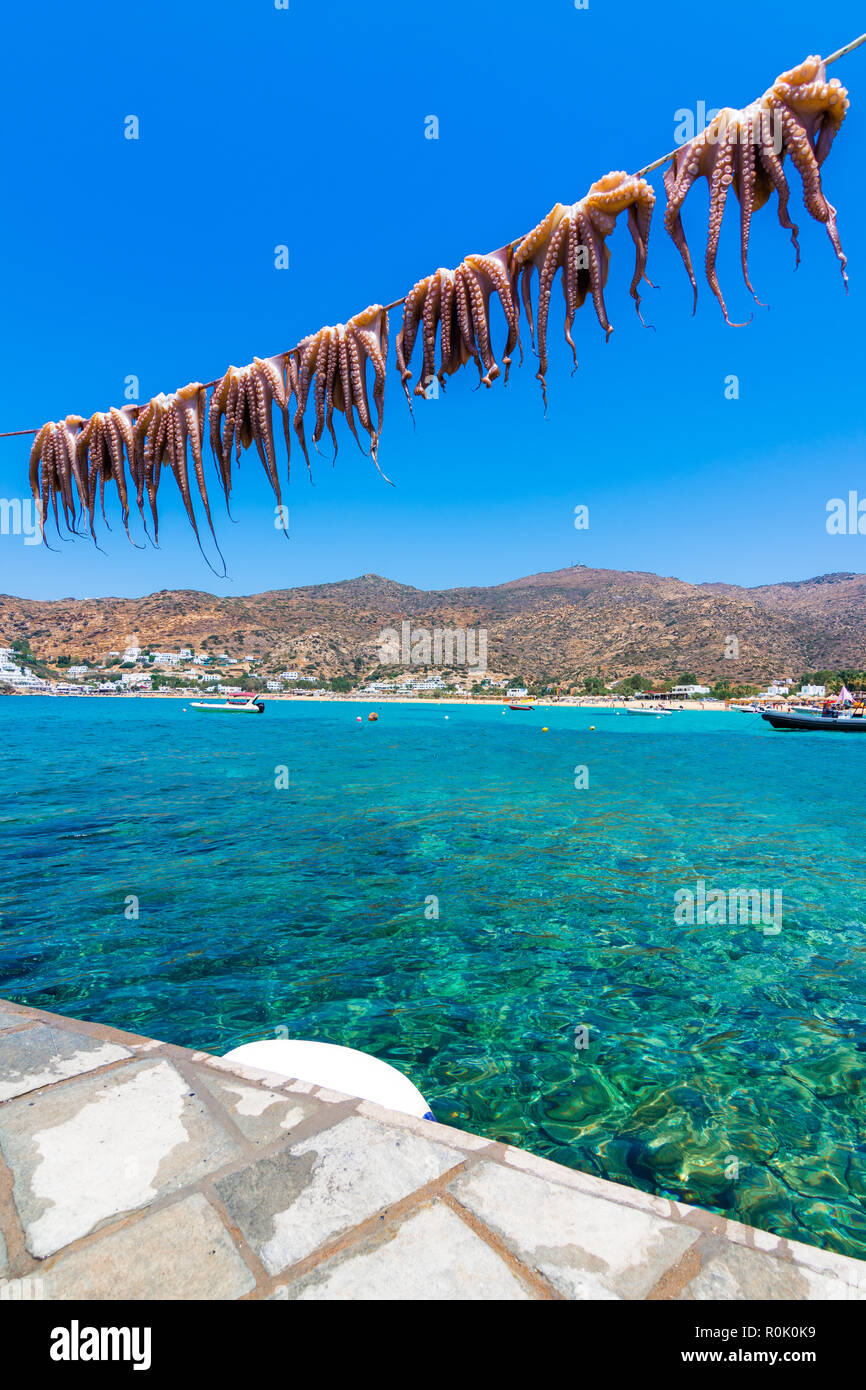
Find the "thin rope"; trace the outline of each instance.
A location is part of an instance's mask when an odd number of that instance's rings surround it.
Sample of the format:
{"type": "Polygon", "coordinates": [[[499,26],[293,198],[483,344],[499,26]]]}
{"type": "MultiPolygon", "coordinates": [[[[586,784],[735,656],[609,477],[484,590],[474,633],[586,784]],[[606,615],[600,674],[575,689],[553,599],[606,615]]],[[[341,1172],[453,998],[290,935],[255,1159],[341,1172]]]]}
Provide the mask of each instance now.
{"type": "MultiPolygon", "coordinates": [[[[833,53],[823,60],[825,67],[846,56],[866,42],[866,32],[833,53]]],[[[634,177],[642,177],[658,169],[678,154],[679,146],[635,172],[634,177]]],[[[42,426],[32,429],[28,429],[0,432],[0,438],[5,438],[37,434],[42,426]]],[[[389,312],[403,305],[406,295],[382,307],[385,312],[389,312]]],[[[301,344],[296,344],[295,347],[273,355],[277,357],[286,357],[296,350],[301,344]]],[[[214,387],[223,377],[201,384],[207,389],[214,387]]],[[[524,238],[521,236],[507,243],[506,246],[513,248],[524,238]]]]}

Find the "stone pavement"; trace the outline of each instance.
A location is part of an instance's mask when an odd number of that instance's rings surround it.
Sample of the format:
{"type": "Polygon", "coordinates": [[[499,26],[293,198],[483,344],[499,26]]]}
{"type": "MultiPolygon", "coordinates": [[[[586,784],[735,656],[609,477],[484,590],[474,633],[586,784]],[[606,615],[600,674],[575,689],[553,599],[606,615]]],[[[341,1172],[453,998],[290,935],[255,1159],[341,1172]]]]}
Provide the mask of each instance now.
{"type": "Polygon", "coordinates": [[[866,1299],[866,1263],[795,1243],[696,1209],[579,1173],[507,1146],[328,1091],[124,1032],[0,1002],[0,1299],[431,1299],[504,1300],[563,1299],[866,1299]]]}

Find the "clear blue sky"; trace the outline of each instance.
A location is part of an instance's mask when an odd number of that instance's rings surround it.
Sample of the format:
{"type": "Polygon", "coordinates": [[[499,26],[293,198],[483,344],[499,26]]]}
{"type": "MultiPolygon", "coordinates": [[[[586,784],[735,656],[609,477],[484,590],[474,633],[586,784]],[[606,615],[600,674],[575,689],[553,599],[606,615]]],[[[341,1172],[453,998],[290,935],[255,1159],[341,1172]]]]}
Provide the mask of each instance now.
{"type": "MultiPolygon", "coordinates": [[[[742,9],[596,0],[580,12],[570,0],[358,4],[345,0],[292,0],[286,12],[266,0],[72,5],[53,1],[7,9],[0,66],[4,212],[0,234],[2,430],[123,404],[124,377],[139,376],[142,399],[289,347],[307,332],[404,293],[422,274],[499,245],[533,226],[556,200],[572,201],[608,169],[638,167],[672,147],[678,107],[743,105],[809,52],[832,52],[863,29],[862,0],[742,9]],[[290,270],[274,269],[274,246],[289,245],[290,270]],[[124,117],[140,117],[140,140],[123,139],[124,117]],[[439,116],[440,140],[423,138],[427,115],[439,116]]],[[[545,420],[530,351],[505,390],[474,391],[474,368],[454,379],[438,402],[417,403],[414,431],[391,358],[380,463],[397,486],[388,488],[346,432],[336,464],[314,458],[314,488],[293,451],[289,543],[273,528],[271,495],[255,451],[243,456],[230,523],[221,512],[212,461],[206,460],[230,580],[217,581],[200,559],[170,476],[162,482],[160,551],[132,549],[117,522],[100,555],[87,540],[61,544],[62,556],[0,537],[0,590],[33,597],[133,595],[182,586],[232,594],[333,580],[372,571],[425,588],[496,582],[577,562],[752,584],[866,567],[866,537],[826,535],[825,501],[866,485],[863,414],[866,241],[862,222],[866,47],[831,69],[851,90],[852,109],[823,172],[849,260],[849,296],[825,232],[802,209],[799,176],[789,171],[803,255],[800,269],[772,204],[754,217],[751,257],[752,282],[765,302],[748,329],[727,328],[705,282],[694,319],[686,274],[655,210],[644,314],[656,332],[641,328],[628,297],[633,251],[625,224],[616,230],[606,303],[615,331],[607,346],[589,305],[574,326],[581,368],[572,378],[556,289],[550,329],[549,413],[545,420]],[[573,529],[574,505],[590,506],[590,530],[573,529]],[[740,377],[740,400],[724,400],[726,375],[740,377]]],[[[737,208],[731,206],[719,266],[732,317],[747,317],[753,304],[739,276],[737,208]]],[[[29,439],[0,440],[0,497],[26,496],[29,439]]],[[[703,263],[705,185],[690,195],[686,221],[696,265],[703,263]]]]}

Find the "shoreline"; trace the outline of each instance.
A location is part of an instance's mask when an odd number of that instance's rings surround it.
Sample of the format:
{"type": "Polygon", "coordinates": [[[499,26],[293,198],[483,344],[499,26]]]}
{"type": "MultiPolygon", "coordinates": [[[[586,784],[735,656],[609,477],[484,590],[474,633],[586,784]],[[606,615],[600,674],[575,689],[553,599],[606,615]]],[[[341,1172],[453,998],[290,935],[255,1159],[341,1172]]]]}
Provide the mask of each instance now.
{"type": "MultiPolygon", "coordinates": [[[[369,707],[395,704],[434,708],[439,706],[452,705],[475,707],[509,708],[508,699],[479,699],[474,697],[453,695],[432,699],[394,695],[365,695],[361,693],[345,694],[334,692],[319,695],[284,692],[258,692],[257,697],[268,703],[290,702],[311,704],[332,703],[362,704],[369,707]]],[[[90,692],[57,694],[31,690],[24,692],[9,692],[12,698],[68,699],[73,700],[87,699],[128,701],[133,699],[216,700],[225,697],[196,691],[135,691],[127,694],[90,692]]],[[[640,702],[613,699],[601,702],[596,697],[578,697],[559,700],[542,699],[536,700],[525,697],[534,710],[583,709],[599,712],[647,708],[640,702]]],[[[735,708],[721,701],[695,700],[664,706],[677,712],[735,712],[735,708]]]]}

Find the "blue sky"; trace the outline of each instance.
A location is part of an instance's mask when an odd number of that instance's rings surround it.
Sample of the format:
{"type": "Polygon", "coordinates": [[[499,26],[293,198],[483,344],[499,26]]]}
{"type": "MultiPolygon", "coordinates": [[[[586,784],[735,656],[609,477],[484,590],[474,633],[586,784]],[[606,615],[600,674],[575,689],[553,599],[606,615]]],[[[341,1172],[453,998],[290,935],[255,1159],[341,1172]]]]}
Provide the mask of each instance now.
{"type": "MultiPolygon", "coordinates": [[[[477,3],[453,0],[424,5],[292,0],[285,11],[264,0],[71,6],[51,1],[6,14],[0,70],[3,186],[0,430],[122,404],[125,377],[138,376],[142,399],[292,346],[304,334],[401,295],[426,272],[498,246],[535,225],[556,200],[571,202],[608,169],[635,169],[672,147],[678,108],[745,104],[809,52],[832,52],[863,29],[862,2],[820,7],[794,0],[779,10],[655,6],[624,0],[477,3]],[[274,269],[274,246],[289,246],[290,269],[274,269]],[[140,140],[124,140],[124,118],[139,117],[140,140]],[[424,139],[425,116],[439,117],[439,140],[424,139]]],[[[299,450],[293,450],[289,542],[273,528],[273,500],[254,450],[242,457],[230,523],[220,509],[212,460],[206,460],[229,579],[217,581],[201,560],[169,476],[162,481],[160,550],[133,550],[117,521],[100,554],[88,540],[57,544],[62,555],[0,536],[0,590],[32,597],[138,595],[169,587],[240,593],[340,579],[371,570],[423,588],[492,583],[577,562],[750,584],[865,568],[866,536],[828,536],[826,500],[866,486],[863,412],[865,251],[862,210],[866,46],[831,69],[849,88],[853,106],[823,172],[850,264],[847,297],[829,239],[801,206],[799,176],[788,170],[803,256],[799,271],[772,204],[755,216],[749,265],[761,299],[749,328],[727,328],[705,282],[694,319],[689,284],[656,205],[644,311],[655,332],[640,326],[628,296],[633,250],[624,222],[614,235],[606,302],[615,330],[607,346],[589,305],[576,318],[579,371],[571,377],[557,288],[551,315],[547,419],[529,346],[506,389],[474,390],[474,368],[454,378],[438,401],[418,402],[413,430],[391,356],[380,462],[397,487],[385,484],[345,430],[337,462],[315,458],[312,488],[299,450]],[[574,530],[575,505],[589,505],[589,530],[574,530]],[[740,400],[725,400],[725,377],[739,377],[740,400]]],[[[739,275],[737,211],[732,206],[718,264],[732,319],[754,307],[739,275]]],[[[0,439],[0,497],[26,496],[29,439],[0,439]]],[[[696,265],[703,263],[705,185],[691,194],[684,218],[696,265]]]]}

